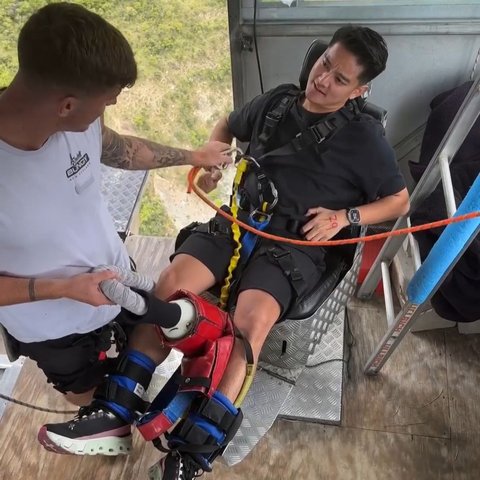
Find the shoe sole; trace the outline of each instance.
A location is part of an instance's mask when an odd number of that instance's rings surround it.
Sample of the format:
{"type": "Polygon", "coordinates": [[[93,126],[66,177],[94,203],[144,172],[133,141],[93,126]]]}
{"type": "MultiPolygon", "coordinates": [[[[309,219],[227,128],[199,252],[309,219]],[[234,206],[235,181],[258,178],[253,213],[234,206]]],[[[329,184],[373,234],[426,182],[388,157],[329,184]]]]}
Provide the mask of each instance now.
{"type": "Polygon", "coordinates": [[[130,453],[132,449],[132,435],[130,434],[120,437],[116,436],[97,438],[88,438],[72,439],[64,437],[49,431],[43,425],[38,434],[38,440],[45,449],[52,452],[62,454],[85,455],[102,455],[111,456],[126,455],[130,453]]]}

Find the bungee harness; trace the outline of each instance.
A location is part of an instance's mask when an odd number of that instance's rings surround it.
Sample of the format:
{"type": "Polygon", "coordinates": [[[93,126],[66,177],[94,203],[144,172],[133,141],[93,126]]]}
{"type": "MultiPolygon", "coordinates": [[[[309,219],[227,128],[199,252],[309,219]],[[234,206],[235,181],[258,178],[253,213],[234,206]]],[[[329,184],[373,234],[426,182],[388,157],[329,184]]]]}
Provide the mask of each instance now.
{"type": "MultiPolygon", "coordinates": [[[[252,157],[244,155],[241,150],[237,148],[236,169],[236,174],[234,178],[232,192],[230,199],[230,210],[233,217],[238,218],[239,209],[248,212],[248,224],[258,230],[263,231],[269,224],[272,212],[278,200],[278,193],[272,181],[267,176],[256,160],[252,157]],[[247,181],[254,185],[246,185],[247,181]]],[[[231,223],[232,237],[236,245],[227,270],[227,276],[221,289],[220,298],[220,308],[227,307],[232,278],[240,260],[245,263],[251,254],[259,237],[250,232],[246,232],[241,239],[241,232],[237,223],[231,223]]]]}
{"type": "MultiPolygon", "coordinates": [[[[235,272],[239,264],[246,264],[257,243],[258,235],[250,230],[242,233],[237,222],[240,210],[248,214],[247,221],[248,225],[258,231],[262,232],[268,227],[278,201],[278,192],[272,180],[268,178],[261,164],[266,158],[273,156],[283,156],[295,154],[304,149],[320,144],[331,137],[361,112],[357,100],[352,100],[339,110],[328,115],[298,134],[286,144],[268,151],[256,159],[243,153],[239,148],[232,149],[232,153],[236,152],[235,166],[237,170],[234,178],[229,208],[231,215],[235,221],[230,224],[232,238],[235,243],[234,249],[220,295],[220,307],[226,309],[235,272]]],[[[268,150],[271,141],[278,127],[302,93],[298,88],[289,88],[287,92],[283,92],[282,97],[278,104],[266,114],[265,120],[258,138],[264,150],[268,150]]],[[[282,258],[284,267],[290,272],[294,270],[290,260],[282,258]],[[285,261],[289,262],[287,267],[285,261]]],[[[277,251],[275,259],[279,256],[277,251]]]]}

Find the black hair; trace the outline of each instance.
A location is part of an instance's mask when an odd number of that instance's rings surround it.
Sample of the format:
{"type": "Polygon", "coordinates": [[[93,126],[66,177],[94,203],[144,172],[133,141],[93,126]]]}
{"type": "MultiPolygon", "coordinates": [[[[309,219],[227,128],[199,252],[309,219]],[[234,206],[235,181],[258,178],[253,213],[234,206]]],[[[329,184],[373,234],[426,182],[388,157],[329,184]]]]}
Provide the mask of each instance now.
{"type": "Polygon", "coordinates": [[[388,51],[386,43],[382,36],[370,28],[354,25],[346,25],[337,30],[330,41],[329,46],[339,43],[356,57],[359,64],[363,69],[362,73],[359,78],[360,83],[364,84],[369,82],[381,73],[385,69],[388,56],[388,51]]]}

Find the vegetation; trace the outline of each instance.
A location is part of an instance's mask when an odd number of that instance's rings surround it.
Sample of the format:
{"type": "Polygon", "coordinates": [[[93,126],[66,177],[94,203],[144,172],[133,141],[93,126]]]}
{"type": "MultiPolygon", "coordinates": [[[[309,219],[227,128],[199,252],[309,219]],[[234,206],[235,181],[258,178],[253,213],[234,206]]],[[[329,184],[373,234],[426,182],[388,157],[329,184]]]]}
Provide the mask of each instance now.
{"type": "Polygon", "coordinates": [[[174,236],[176,232],[175,226],[166,211],[165,207],[159,197],[155,195],[152,185],[151,183],[145,191],[140,209],[140,223],[139,232],[141,235],[160,236],[174,236]]]}
{"type": "MultiPolygon", "coordinates": [[[[130,42],[135,53],[139,69],[139,79],[133,88],[122,93],[116,106],[109,109],[106,114],[106,123],[119,132],[146,137],[168,145],[194,148],[205,142],[215,122],[231,109],[231,83],[226,4],[223,0],[107,0],[82,0],[77,2],[101,15],[122,31],[130,42]]],[[[19,29],[32,12],[49,2],[42,0],[0,0],[0,85],[9,84],[17,67],[16,45],[19,29]]],[[[162,209],[151,185],[143,199],[142,220],[148,218],[149,227],[143,227],[153,234],[167,234],[172,224],[167,217],[175,210],[166,204],[162,209]]],[[[184,189],[186,169],[174,168],[154,172],[168,179],[176,181],[179,189],[184,189]]]]}

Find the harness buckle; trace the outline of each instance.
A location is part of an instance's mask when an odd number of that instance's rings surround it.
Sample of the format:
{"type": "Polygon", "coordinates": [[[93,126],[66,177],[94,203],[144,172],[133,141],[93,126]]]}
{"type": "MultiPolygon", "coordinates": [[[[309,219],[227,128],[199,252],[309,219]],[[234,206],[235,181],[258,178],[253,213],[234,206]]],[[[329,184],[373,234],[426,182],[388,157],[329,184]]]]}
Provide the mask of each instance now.
{"type": "Polygon", "coordinates": [[[276,259],[280,259],[290,255],[290,252],[286,250],[281,249],[274,247],[270,248],[268,250],[272,256],[276,259]]]}
{"type": "Polygon", "coordinates": [[[256,209],[251,212],[249,216],[252,221],[256,223],[266,223],[270,222],[272,215],[271,213],[267,213],[262,211],[258,209],[256,209]]]}
{"type": "Polygon", "coordinates": [[[334,123],[328,120],[327,120],[319,124],[313,126],[310,130],[311,131],[315,141],[317,144],[321,144],[327,137],[330,132],[335,129],[334,123]]]}
{"type": "Polygon", "coordinates": [[[119,353],[125,349],[127,345],[127,336],[122,326],[116,321],[112,320],[109,324],[98,333],[98,336],[102,339],[103,343],[102,351],[108,351],[111,345],[115,344],[116,351],[119,353]],[[111,338],[113,333],[113,339],[111,338]]]}
{"type": "Polygon", "coordinates": [[[208,233],[213,235],[222,234],[228,233],[224,227],[218,222],[216,218],[213,218],[208,221],[207,227],[207,231],[208,233]]]}

